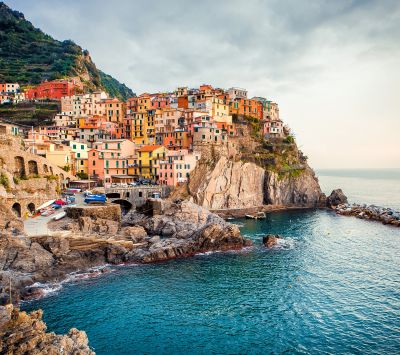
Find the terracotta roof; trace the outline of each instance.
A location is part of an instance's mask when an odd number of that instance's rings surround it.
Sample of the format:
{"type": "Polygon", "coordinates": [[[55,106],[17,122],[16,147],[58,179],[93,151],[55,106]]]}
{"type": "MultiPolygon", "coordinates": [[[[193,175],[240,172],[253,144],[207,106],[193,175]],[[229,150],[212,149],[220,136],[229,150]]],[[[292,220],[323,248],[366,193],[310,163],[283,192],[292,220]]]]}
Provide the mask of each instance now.
{"type": "Polygon", "coordinates": [[[137,150],[139,152],[151,152],[164,146],[160,145],[146,145],[148,146],[144,146],[137,150]]]}

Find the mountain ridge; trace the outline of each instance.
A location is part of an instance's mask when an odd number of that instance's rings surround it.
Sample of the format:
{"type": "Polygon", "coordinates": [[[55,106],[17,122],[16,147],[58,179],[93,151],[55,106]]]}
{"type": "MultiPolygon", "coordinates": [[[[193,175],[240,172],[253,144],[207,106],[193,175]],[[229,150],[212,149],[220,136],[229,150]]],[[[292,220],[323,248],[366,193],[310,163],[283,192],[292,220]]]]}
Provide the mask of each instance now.
{"type": "Polygon", "coordinates": [[[132,90],[111,76],[98,69],[92,60],[88,50],[84,49],[71,40],[58,41],[38,28],[25,18],[23,13],[11,9],[4,2],[0,2],[0,82],[17,82],[23,85],[35,85],[45,80],[52,80],[78,76],[83,82],[86,91],[105,90],[111,95],[124,100],[135,95],[132,90]]]}

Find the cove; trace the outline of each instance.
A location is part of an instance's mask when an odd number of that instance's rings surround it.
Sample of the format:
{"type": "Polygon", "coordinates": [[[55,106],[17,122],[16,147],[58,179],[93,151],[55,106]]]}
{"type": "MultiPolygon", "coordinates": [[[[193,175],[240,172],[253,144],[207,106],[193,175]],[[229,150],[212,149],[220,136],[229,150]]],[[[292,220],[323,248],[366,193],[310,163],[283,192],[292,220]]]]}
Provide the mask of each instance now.
{"type": "Polygon", "coordinates": [[[98,354],[172,353],[176,354],[275,353],[395,353],[400,351],[399,331],[400,327],[400,232],[398,228],[336,215],[329,210],[280,212],[269,214],[265,220],[235,220],[241,227],[242,234],[254,240],[254,247],[245,251],[199,255],[191,258],[147,265],[116,267],[113,272],[94,279],[82,280],[65,284],[60,291],[42,299],[21,305],[26,310],[42,308],[50,332],[65,333],[72,327],[87,331],[90,344],[98,354]],[[262,236],[268,233],[281,234],[286,238],[278,247],[268,250],[261,245],[262,236]]]}

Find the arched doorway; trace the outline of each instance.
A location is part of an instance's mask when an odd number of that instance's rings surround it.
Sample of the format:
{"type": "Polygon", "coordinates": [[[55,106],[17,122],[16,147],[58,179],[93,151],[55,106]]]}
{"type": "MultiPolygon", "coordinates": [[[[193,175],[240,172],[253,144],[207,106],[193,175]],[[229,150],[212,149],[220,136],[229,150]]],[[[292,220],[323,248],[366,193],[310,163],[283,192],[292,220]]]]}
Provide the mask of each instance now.
{"type": "Polygon", "coordinates": [[[27,206],[28,211],[33,215],[35,212],[35,204],[33,203],[29,203],[27,206]]]}
{"type": "Polygon", "coordinates": [[[17,202],[13,204],[12,209],[12,210],[17,217],[21,217],[21,205],[17,202]]]}
{"type": "Polygon", "coordinates": [[[133,205],[129,202],[129,201],[121,199],[117,199],[117,200],[112,201],[112,203],[118,204],[122,207],[121,208],[122,215],[124,215],[130,211],[133,205]]]}
{"type": "Polygon", "coordinates": [[[38,169],[37,162],[33,160],[29,160],[31,161],[28,161],[28,167],[29,175],[38,175],[38,169]]]}
{"type": "Polygon", "coordinates": [[[25,168],[24,158],[20,156],[16,156],[14,159],[15,168],[14,170],[14,174],[16,177],[21,178],[25,176],[26,175],[25,168]]]}

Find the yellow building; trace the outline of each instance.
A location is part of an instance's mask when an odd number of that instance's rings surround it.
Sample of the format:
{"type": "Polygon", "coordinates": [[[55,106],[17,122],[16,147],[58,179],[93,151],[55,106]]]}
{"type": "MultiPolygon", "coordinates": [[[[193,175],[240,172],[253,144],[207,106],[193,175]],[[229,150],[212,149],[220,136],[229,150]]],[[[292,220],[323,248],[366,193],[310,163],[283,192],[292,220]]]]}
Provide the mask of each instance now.
{"type": "Polygon", "coordinates": [[[57,147],[58,149],[51,151],[47,151],[46,154],[46,159],[47,159],[53,164],[68,171],[72,170],[73,166],[72,167],[73,163],[72,155],[70,147],[66,146],[61,146],[63,147],[57,147]]]}
{"type": "Polygon", "coordinates": [[[73,154],[72,155],[72,171],[74,174],[79,173],[88,173],[88,148],[87,144],[81,142],[75,141],[70,141],[70,147],[73,154]]]}
{"type": "Polygon", "coordinates": [[[206,101],[206,109],[210,116],[214,118],[214,122],[218,122],[228,124],[226,125],[232,124],[232,117],[230,114],[229,109],[229,105],[226,104],[223,99],[218,98],[214,96],[209,98],[206,101]]]}
{"type": "Polygon", "coordinates": [[[147,133],[148,121],[148,113],[143,113],[145,112],[139,113],[139,112],[133,114],[132,126],[131,133],[131,138],[134,143],[138,145],[145,145],[149,144],[148,139],[147,133]]]}
{"type": "Polygon", "coordinates": [[[147,178],[151,178],[156,179],[158,175],[159,164],[160,160],[165,160],[167,150],[164,146],[158,145],[146,145],[137,150],[138,171],[139,175],[147,178]]]}

